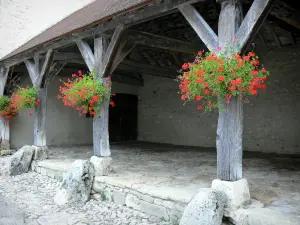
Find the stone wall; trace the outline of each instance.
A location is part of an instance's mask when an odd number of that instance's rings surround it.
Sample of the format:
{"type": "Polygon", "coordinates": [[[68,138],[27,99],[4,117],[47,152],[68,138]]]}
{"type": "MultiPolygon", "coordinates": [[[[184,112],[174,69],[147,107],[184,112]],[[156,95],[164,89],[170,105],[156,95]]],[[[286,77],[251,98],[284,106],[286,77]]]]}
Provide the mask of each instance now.
{"type": "MultiPolygon", "coordinates": [[[[59,80],[62,76],[66,77],[66,74],[63,70],[60,75],[49,84],[48,91],[47,114],[46,121],[47,145],[56,145],[60,146],[69,145],[79,145],[92,144],[92,119],[84,117],[85,116],[80,117],[77,111],[70,107],[67,107],[63,105],[62,101],[57,99],[60,84],[59,80]]],[[[11,124],[11,128],[10,132],[11,136],[11,148],[19,148],[25,145],[33,145],[33,139],[34,119],[35,113],[33,109],[25,109],[11,124]]],[[[132,86],[120,83],[113,82],[112,87],[112,91],[115,93],[120,93],[137,94],[138,89],[136,86],[132,86]]],[[[24,87],[27,85],[31,86],[29,76],[24,75],[24,77],[20,86],[24,87]]]]}
{"type": "MultiPolygon", "coordinates": [[[[292,46],[274,50],[268,52],[263,49],[259,49],[262,61],[271,72],[268,89],[267,91],[262,91],[259,96],[250,98],[251,103],[244,106],[244,149],[254,151],[285,153],[300,153],[300,140],[299,136],[300,132],[300,76],[299,72],[300,52],[300,46],[292,46]]],[[[217,113],[204,113],[196,110],[196,106],[192,103],[184,106],[177,93],[178,92],[177,83],[171,79],[149,76],[144,75],[145,87],[141,88],[139,92],[139,113],[138,124],[139,140],[164,143],[170,143],[178,145],[185,145],[211,147],[215,147],[215,143],[217,123],[217,113]]]]}
{"type": "Polygon", "coordinates": [[[46,1],[36,0],[0,0],[0,59],[32,38],[69,15],[77,10],[94,1],[95,0],[63,0],[65,1],[57,0],[46,1]]]}

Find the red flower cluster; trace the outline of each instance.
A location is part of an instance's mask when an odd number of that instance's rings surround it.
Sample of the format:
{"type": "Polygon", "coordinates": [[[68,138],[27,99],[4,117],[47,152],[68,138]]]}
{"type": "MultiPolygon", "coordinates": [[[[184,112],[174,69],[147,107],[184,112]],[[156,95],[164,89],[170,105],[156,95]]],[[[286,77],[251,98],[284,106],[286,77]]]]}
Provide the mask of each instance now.
{"type": "MultiPolygon", "coordinates": [[[[110,78],[104,79],[102,83],[96,80],[93,73],[84,75],[80,69],[77,74],[75,73],[72,74],[72,79],[68,78],[66,82],[62,81],[63,85],[59,87],[59,92],[58,99],[62,99],[65,106],[69,106],[74,108],[81,113],[80,115],[89,113],[94,116],[99,109],[100,103],[104,101],[105,99],[109,99],[110,95],[110,91],[111,83],[110,78]]],[[[110,103],[114,108],[115,103],[112,101],[110,103]]]]}
{"type": "Polygon", "coordinates": [[[233,96],[245,97],[249,95],[257,95],[259,89],[266,89],[267,85],[263,83],[267,80],[269,72],[261,66],[257,56],[252,52],[245,56],[242,56],[238,54],[229,54],[225,53],[217,55],[212,52],[207,53],[204,55],[200,50],[193,63],[184,63],[182,66],[181,74],[178,78],[181,97],[181,100],[186,101],[196,101],[197,103],[202,102],[202,104],[198,106],[197,110],[202,110],[204,107],[209,110],[212,108],[219,107],[218,97],[223,97],[228,104],[233,96]]]}
{"type": "Polygon", "coordinates": [[[7,98],[5,106],[1,109],[0,113],[0,117],[3,117],[10,121],[17,116],[20,111],[24,108],[31,108],[40,104],[40,99],[37,98],[37,94],[36,89],[32,88],[18,88],[12,95],[10,98],[7,98]]]}

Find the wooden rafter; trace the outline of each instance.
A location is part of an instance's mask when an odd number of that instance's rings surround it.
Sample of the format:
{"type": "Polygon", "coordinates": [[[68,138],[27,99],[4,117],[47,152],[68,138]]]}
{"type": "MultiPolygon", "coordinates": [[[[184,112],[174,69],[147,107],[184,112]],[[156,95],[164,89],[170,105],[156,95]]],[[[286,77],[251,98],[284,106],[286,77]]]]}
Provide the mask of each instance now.
{"type": "Polygon", "coordinates": [[[149,46],[157,48],[180,52],[185,53],[194,54],[201,48],[204,46],[200,44],[187,42],[178,40],[149,33],[131,30],[129,30],[129,36],[136,44],[140,44],[149,46]]]}
{"type": "Polygon", "coordinates": [[[300,11],[290,6],[286,3],[283,1],[277,1],[272,10],[270,13],[273,16],[293,26],[298,29],[300,29],[300,11]]]}
{"type": "Polygon", "coordinates": [[[238,30],[236,35],[237,41],[239,46],[243,46],[244,50],[244,51],[248,48],[249,44],[253,41],[255,36],[259,30],[263,22],[271,10],[276,0],[255,0],[252,4],[249,10],[246,15],[246,16],[238,30]]]}
{"type": "Polygon", "coordinates": [[[190,24],[209,50],[216,52],[217,52],[218,42],[218,38],[217,36],[211,28],[194,7],[190,5],[181,5],[183,6],[179,6],[179,10],[190,24]]]}
{"type": "Polygon", "coordinates": [[[46,77],[46,76],[50,71],[51,66],[53,62],[54,56],[53,57],[54,53],[53,50],[49,49],[47,53],[45,59],[41,69],[39,63],[40,59],[39,57],[35,57],[34,60],[29,59],[25,60],[24,61],[24,62],[26,66],[30,77],[32,82],[35,87],[41,87],[42,83],[43,85],[46,77]]]}

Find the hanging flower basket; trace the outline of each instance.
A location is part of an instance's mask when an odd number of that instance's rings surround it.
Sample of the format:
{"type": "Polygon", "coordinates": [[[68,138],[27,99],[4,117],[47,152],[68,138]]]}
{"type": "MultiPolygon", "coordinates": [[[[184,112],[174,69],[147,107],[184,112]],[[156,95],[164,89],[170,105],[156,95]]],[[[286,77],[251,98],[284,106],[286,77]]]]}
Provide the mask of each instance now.
{"type": "MultiPolygon", "coordinates": [[[[59,87],[59,92],[58,99],[61,99],[65,106],[69,106],[74,108],[81,113],[79,115],[91,115],[93,116],[100,112],[100,104],[105,100],[109,100],[111,96],[110,88],[111,86],[111,82],[109,78],[105,79],[101,82],[95,79],[94,73],[82,74],[82,71],[79,70],[77,74],[76,73],[72,74],[72,79],[68,78],[67,81],[61,81],[63,85],[59,87]]],[[[111,100],[110,103],[113,107],[115,104],[111,100]]]]}
{"type": "Polygon", "coordinates": [[[269,73],[260,63],[258,58],[252,51],[248,55],[242,56],[239,54],[229,53],[233,51],[228,50],[217,56],[215,53],[211,52],[204,54],[203,51],[199,51],[193,63],[185,63],[182,65],[181,74],[178,78],[181,98],[184,102],[193,101],[198,104],[197,109],[200,110],[210,111],[214,108],[218,108],[222,109],[222,104],[220,100],[224,99],[228,104],[233,96],[241,98],[244,102],[248,102],[248,96],[257,95],[259,89],[267,89],[265,82],[269,73]]]}
{"type": "Polygon", "coordinates": [[[36,88],[22,88],[18,87],[15,92],[14,92],[10,98],[5,96],[0,97],[0,116],[5,118],[10,121],[11,120],[18,115],[18,114],[22,109],[27,108],[33,108],[38,105],[40,101],[37,96],[37,92],[36,88]]]}
{"type": "Polygon", "coordinates": [[[11,100],[10,98],[5,96],[1,96],[0,99],[0,117],[3,117],[9,121],[14,118],[17,114],[17,112],[16,107],[15,107],[11,104],[11,100]]]}
{"type": "Polygon", "coordinates": [[[32,87],[30,88],[20,88],[20,87],[12,94],[11,98],[11,102],[15,105],[19,112],[20,110],[27,108],[33,108],[39,104],[40,102],[39,98],[38,100],[37,89],[32,87]]]}

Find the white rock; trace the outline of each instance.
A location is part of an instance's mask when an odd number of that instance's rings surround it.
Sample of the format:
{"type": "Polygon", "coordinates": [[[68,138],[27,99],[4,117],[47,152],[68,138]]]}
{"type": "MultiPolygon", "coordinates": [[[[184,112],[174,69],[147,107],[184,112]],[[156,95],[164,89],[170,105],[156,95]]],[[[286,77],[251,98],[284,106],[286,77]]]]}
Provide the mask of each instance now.
{"type": "Polygon", "coordinates": [[[41,146],[43,147],[36,146],[32,146],[34,149],[34,155],[33,159],[36,160],[43,160],[48,158],[48,150],[47,146],[41,146]]]}
{"type": "Polygon", "coordinates": [[[112,158],[110,157],[102,157],[92,156],[90,160],[90,161],[94,166],[95,172],[95,176],[106,176],[110,173],[112,172],[112,158]]]}
{"type": "Polygon", "coordinates": [[[247,180],[243,178],[237,181],[232,182],[228,181],[222,181],[217,179],[212,181],[212,189],[223,192],[226,196],[225,208],[224,215],[228,217],[232,217],[234,216],[234,212],[240,208],[245,204],[250,202],[250,197],[249,186],[247,180]]]}
{"type": "Polygon", "coordinates": [[[27,173],[30,167],[33,157],[34,152],[34,148],[31,146],[25,145],[27,146],[24,146],[20,149],[14,154],[11,157],[7,165],[8,167],[8,173],[13,176],[18,175],[25,173],[27,173]]]}
{"type": "Polygon", "coordinates": [[[180,221],[180,225],[221,225],[224,212],[225,197],[223,193],[212,189],[207,188],[199,189],[187,206],[180,221]]]}
{"type": "Polygon", "coordinates": [[[94,169],[92,164],[87,160],[76,160],[72,165],[71,169],[67,173],[62,182],[54,198],[55,203],[58,205],[63,205],[69,203],[84,203],[88,201],[90,197],[90,194],[94,176],[94,169]]]}

